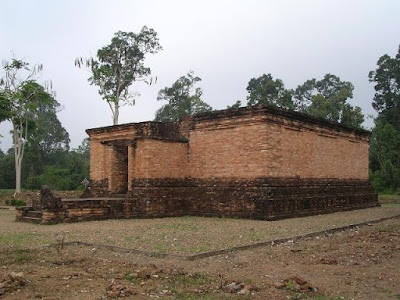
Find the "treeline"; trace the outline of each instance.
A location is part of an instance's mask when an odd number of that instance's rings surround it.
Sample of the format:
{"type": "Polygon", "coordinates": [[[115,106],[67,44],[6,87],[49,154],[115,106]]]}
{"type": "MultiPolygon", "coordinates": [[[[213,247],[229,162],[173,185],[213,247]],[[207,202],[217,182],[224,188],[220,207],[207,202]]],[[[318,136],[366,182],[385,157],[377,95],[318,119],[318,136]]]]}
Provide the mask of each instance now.
{"type": "MultiPolygon", "coordinates": [[[[56,114],[61,105],[52,97],[51,101],[40,101],[34,118],[27,124],[29,128],[28,135],[24,151],[24,159],[22,163],[21,174],[21,186],[25,189],[39,189],[43,185],[49,185],[52,189],[63,190],[73,190],[83,188],[80,182],[85,178],[89,178],[89,144],[88,139],[84,139],[81,145],[76,149],[71,150],[69,145],[70,141],[69,134],[60,122],[56,114]]],[[[14,189],[16,177],[15,174],[15,153],[14,148],[11,148],[5,153],[0,149],[0,188],[5,189],[14,189]]]]}
{"type": "MultiPolygon", "coordinates": [[[[83,144],[76,149],[69,150],[68,144],[63,149],[52,149],[49,153],[39,149],[27,148],[26,156],[23,162],[22,167],[21,183],[23,189],[35,190],[39,189],[43,185],[47,185],[56,190],[70,190],[83,189],[81,182],[84,178],[89,178],[89,149],[88,140],[84,139],[83,144]]],[[[0,187],[3,189],[15,189],[15,170],[14,149],[11,148],[5,153],[0,149],[0,187]]]]}
{"type": "MultiPolygon", "coordinates": [[[[309,114],[313,116],[340,123],[344,125],[357,128],[361,128],[364,118],[360,107],[356,106],[352,106],[349,102],[353,97],[354,86],[349,82],[343,81],[337,76],[331,74],[327,74],[320,80],[313,78],[299,85],[295,90],[286,89],[282,79],[274,79],[271,74],[263,74],[262,76],[250,79],[247,88],[248,93],[246,106],[263,105],[267,105],[276,106],[309,114]]],[[[180,77],[171,87],[166,87],[160,90],[158,96],[158,100],[168,102],[156,112],[155,121],[175,121],[190,115],[211,111],[212,107],[201,99],[202,91],[201,87],[194,87],[202,79],[195,77],[192,71],[185,76],[180,77]]],[[[239,100],[234,104],[226,108],[237,108],[243,106],[242,101],[239,100]]]]}
{"type": "MultiPolygon", "coordinates": [[[[22,165],[22,172],[21,181],[23,189],[35,190],[39,189],[43,185],[47,185],[56,190],[72,190],[83,189],[81,182],[84,178],[89,178],[89,152],[86,140],[77,149],[67,150],[58,150],[48,154],[42,152],[38,161],[35,153],[27,151],[26,157],[22,165]]],[[[5,189],[15,189],[15,171],[14,150],[11,148],[5,153],[0,149],[0,188],[5,189]]]]}

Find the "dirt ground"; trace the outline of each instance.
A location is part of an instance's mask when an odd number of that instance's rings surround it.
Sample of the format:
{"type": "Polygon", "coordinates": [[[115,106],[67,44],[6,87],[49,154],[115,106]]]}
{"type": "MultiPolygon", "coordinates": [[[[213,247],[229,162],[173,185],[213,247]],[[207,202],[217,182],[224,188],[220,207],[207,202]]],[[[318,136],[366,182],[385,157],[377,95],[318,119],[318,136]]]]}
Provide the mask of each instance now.
{"type": "Polygon", "coordinates": [[[198,239],[210,249],[219,249],[234,239],[236,245],[259,239],[294,235],[337,226],[399,214],[400,207],[397,203],[386,207],[270,222],[261,221],[206,218],[172,218],[145,220],[115,220],[46,226],[13,222],[14,211],[0,210],[0,299],[97,299],[116,298],[139,299],[159,298],[180,299],[400,299],[400,217],[390,220],[336,233],[278,245],[232,253],[191,261],[174,258],[162,258],[104,250],[95,247],[67,246],[61,249],[38,246],[43,243],[55,241],[60,232],[68,232],[66,237],[86,241],[103,241],[110,233],[117,246],[123,240],[131,247],[141,247],[149,249],[174,250],[169,244],[184,240],[178,253],[193,253],[197,248],[198,239]],[[133,227],[138,238],[125,239],[132,236],[133,227]],[[167,233],[168,239],[160,238],[167,233]],[[257,236],[260,231],[266,233],[257,236]],[[152,243],[159,246],[150,247],[152,243]]]}

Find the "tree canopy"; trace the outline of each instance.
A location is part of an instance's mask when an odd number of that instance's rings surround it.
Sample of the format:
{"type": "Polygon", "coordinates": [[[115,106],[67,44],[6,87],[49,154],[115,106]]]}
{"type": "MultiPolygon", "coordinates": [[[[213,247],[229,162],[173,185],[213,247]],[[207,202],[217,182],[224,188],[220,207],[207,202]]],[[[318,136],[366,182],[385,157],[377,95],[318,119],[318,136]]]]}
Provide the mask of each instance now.
{"type": "Polygon", "coordinates": [[[396,130],[400,130],[400,44],[397,53],[393,58],[386,54],[382,56],[378,59],[376,70],[370,71],[369,76],[369,81],[375,83],[375,95],[372,104],[373,108],[378,112],[379,116],[378,118],[391,124],[396,130]]]}
{"type": "Polygon", "coordinates": [[[292,91],[285,89],[283,81],[280,79],[276,79],[274,80],[271,74],[264,74],[257,78],[252,78],[249,82],[247,88],[249,95],[247,96],[248,104],[249,106],[258,105],[270,105],[277,106],[289,109],[295,109],[295,106],[292,100],[292,91]]]}
{"type": "Polygon", "coordinates": [[[200,87],[193,87],[202,80],[199,77],[195,76],[193,71],[190,71],[186,76],[182,76],[176,81],[175,81],[171,87],[166,87],[159,91],[157,99],[160,101],[165,101],[169,102],[156,111],[155,121],[159,121],[163,122],[170,121],[177,121],[186,116],[190,116],[199,113],[208,112],[212,110],[212,107],[206,103],[201,99],[202,91],[200,87]]]}
{"type": "Polygon", "coordinates": [[[90,68],[92,75],[88,80],[91,84],[99,87],[99,93],[108,104],[112,112],[113,120],[114,125],[118,124],[119,113],[120,107],[127,104],[134,105],[135,101],[139,94],[131,91],[130,87],[134,82],[143,81],[149,84],[152,84],[151,72],[150,68],[145,66],[144,62],[146,54],[155,54],[162,49],[156,32],[152,29],[144,26],[139,33],[117,31],[112,39],[110,44],[102,48],[97,51],[97,58],[91,58],[87,59],[79,58],[75,59],[75,65],[79,67],[85,66],[90,68]]]}
{"type": "Polygon", "coordinates": [[[294,90],[286,89],[282,80],[273,78],[271,74],[264,74],[257,78],[253,78],[249,81],[247,89],[248,93],[247,100],[247,104],[251,106],[256,105],[271,105],[306,113],[321,118],[329,120],[353,127],[360,127],[364,120],[364,117],[360,107],[354,107],[347,102],[353,97],[353,85],[349,82],[343,81],[337,76],[330,74],[326,74],[323,79],[319,80],[314,78],[306,81],[294,90]]]}

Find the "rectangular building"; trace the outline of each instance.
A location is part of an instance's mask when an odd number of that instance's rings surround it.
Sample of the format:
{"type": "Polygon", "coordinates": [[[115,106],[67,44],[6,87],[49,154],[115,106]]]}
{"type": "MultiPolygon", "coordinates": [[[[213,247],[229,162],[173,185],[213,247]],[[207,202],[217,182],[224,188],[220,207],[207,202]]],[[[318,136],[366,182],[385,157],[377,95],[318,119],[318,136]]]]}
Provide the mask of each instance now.
{"type": "Polygon", "coordinates": [[[311,117],[300,113],[272,107],[243,108],[222,110],[186,118],[180,122],[163,123],[155,122],[132,123],[86,130],[90,138],[90,166],[91,182],[86,197],[123,198],[123,207],[114,209],[116,217],[149,217],[191,215],[202,216],[225,216],[264,219],[274,219],[377,206],[377,197],[368,180],[368,153],[370,132],[311,117]]]}

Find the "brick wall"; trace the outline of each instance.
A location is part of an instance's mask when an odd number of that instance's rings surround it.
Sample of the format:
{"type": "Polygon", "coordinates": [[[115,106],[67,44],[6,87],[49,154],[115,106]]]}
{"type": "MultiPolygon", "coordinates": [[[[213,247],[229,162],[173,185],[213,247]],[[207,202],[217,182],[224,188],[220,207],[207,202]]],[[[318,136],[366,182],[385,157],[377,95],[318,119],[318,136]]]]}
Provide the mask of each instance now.
{"type": "Polygon", "coordinates": [[[314,126],[306,126],[298,121],[286,125],[284,119],[275,118],[271,120],[262,115],[248,116],[210,120],[198,122],[190,132],[190,146],[188,172],[189,177],[196,178],[240,178],[277,177],[324,178],[339,178],[368,179],[368,139],[359,137],[351,133],[343,132],[338,132],[332,129],[314,126]]]}
{"type": "Polygon", "coordinates": [[[150,139],[136,141],[136,148],[133,169],[133,178],[184,178],[186,174],[188,143],[182,142],[165,141],[150,139]]]}
{"type": "Polygon", "coordinates": [[[133,126],[126,126],[118,130],[97,131],[90,132],[89,140],[90,142],[90,176],[92,180],[101,180],[105,179],[109,177],[110,167],[111,160],[113,159],[113,152],[109,150],[110,146],[106,143],[110,141],[121,140],[129,140],[127,141],[133,140],[136,136],[136,132],[133,126]]]}
{"type": "MultiPolygon", "coordinates": [[[[192,215],[197,216],[217,216],[236,217],[269,220],[334,212],[378,206],[377,196],[367,180],[308,179],[261,178],[250,180],[211,180],[168,178],[160,179],[136,179],[132,181],[133,188],[128,197],[122,198],[72,199],[64,199],[62,208],[57,210],[51,209],[42,211],[42,223],[50,223],[137,217],[141,218],[192,215]]],[[[22,208],[17,211],[17,220],[22,220],[28,213],[27,208],[22,208]]]]}

